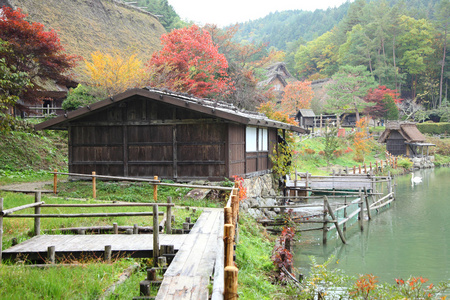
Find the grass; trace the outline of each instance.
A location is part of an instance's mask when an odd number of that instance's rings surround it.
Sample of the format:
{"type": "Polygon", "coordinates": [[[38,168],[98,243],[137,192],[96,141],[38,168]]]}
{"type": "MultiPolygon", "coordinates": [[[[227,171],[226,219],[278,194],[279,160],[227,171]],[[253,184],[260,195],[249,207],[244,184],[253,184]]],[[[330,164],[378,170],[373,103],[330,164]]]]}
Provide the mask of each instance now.
{"type": "Polygon", "coordinates": [[[282,299],[283,291],[284,287],[272,284],[272,278],[274,270],[274,266],[271,261],[270,256],[274,246],[274,237],[268,235],[258,223],[248,215],[241,214],[239,222],[239,242],[236,249],[236,263],[239,270],[239,290],[238,288],[239,299],[282,299]]]}
{"type": "MultiPolygon", "coordinates": [[[[20,299],[96,299],[103,294],[104,290],[114,283],[126,268],[131,264],[131,260],[125,259],[120,259],[111,264],[98,262],[94,261],[74,267],[59,267],[40,269],[32,268],[22,265],[0,265],[0,299],[18,299],[20,294],[20,299]]],[[[138,285],[135,285],[134,295],[138,296],[138,285]]]]}
{"type": "MultiPolygon", "coordinates": [[[[153,185],[146,183],[135,183],[111,182],[97,181],[96,190],[97,199],[115,201],[138,202],[153,202],[153,185]]],[[[200,207],[224,207],[225,202],[229,194],[228,192],[224,193],[212,193],[212,197],[198,200],[185,196],[192,188],[182,187],[158,186],[158,201],[167,202],[167,197],[172,197],[172,202],[178,205],[200,207]]],[[[58,182],[58,196],[66,198],[79,198],[88,199],[92,198],[92,183],[89,181],[74,181],[70,182],[58,182]]],[[[48,185],[46,189],[53,189],[53,186],[48,185]]],[[[170,181],[163,181],[169,184],[170,181]]]]}
{"type": "Polygon", "coordinates": [[[353,168],[353,166],[363,165],[365,162],[368,167],[371,162],[373,166],[377,160],[385,160],[385,145],[380,144],[375,141],[371,141],[370,144],[371,152],[366,155],[364,162],[357,162],[354,160],[354,156],[352,136],[347,135],[346,137],[339,137],[339,146],[338,150],[339,154],[334,156],[330,162],[331,165],[328,166],[324,155],[319,154],[324,150],[324,138],[311,138],[300,141],[297,140],[294,147],[294,157],[293,159],[296,170],[300,172],[308,172],[314,175],[329,175],[332,169],[338,171],[338,169],[353,168]]]}
{"type": "MultiPolygon", "coordinates": [[[[41,231],[48,230],[72,227],[104,226],[116,223],[120,226],[132,226],[137,223],[140,226],[153,226],[152,217],[146,216],[131,216],[127,217],[109,217],[87,218],[41,218],[41,231]]],[[[30,218],[5,218],[4,221],[3,249],[9,248],[12,244],[13,237],[20,243],[28,239],[33,235],[34,220],[30,218]]],[[[90,208],[59,208],[42,208],[40,213],[45,213],[52,214],[56,213],[65,214],[77,213],[122,212],[152,211],[152,207],[112,207],[90,208]]],[[[35,202],[34,201],[34,196],[17,193],[1,192],[0,197],[4,197],[4,208],[7,209],[35,202]]],[[[187,217],[191,217],[192,222],[195,222],[202,212],[201,208],[196,210],[183,208],[174,208],[172,211],[175,218],[175,222],[172,228],[182,228],[183,223],[187,217]]],[[[68,200],[43,195],[42,200],[47,204],[92,203],[99,203],[92,200],[85,201],[68,200]]],[[[34,208],[23,210],[19,212],[24,214],[34,213],[34,208]]],[[[160,207],[160,210],[165,212],[166,208],[160,207]]],[[[159,216],[159,222],[161,222],[163,217],[159,216]]],[[[57,234],[61,232],[57,231],[52,234],[57,234]]]]}

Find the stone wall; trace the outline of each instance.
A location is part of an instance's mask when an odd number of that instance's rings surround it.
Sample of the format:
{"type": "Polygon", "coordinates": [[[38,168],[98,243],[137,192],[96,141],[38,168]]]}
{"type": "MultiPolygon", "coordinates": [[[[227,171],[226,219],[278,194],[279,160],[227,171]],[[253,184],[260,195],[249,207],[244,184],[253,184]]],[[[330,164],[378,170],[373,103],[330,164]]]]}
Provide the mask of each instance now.
{"type": "Polygon", "coordinates": [[[273,217],[276,215],[276,211],[272,209],[258,209],[253,207],[258,206],[271,206],[276,205],[276,200],[275,196],[279,194],[278,189],[278,184],[274,179],[272,174],[265,174],[267,175],[251,177],[253,178],[244,179],[244,186],[247,190],[247,198],[241,203],[240,208],[241,211],[250,214],[253,218],[257,219],[261,219],[273,217]]]}

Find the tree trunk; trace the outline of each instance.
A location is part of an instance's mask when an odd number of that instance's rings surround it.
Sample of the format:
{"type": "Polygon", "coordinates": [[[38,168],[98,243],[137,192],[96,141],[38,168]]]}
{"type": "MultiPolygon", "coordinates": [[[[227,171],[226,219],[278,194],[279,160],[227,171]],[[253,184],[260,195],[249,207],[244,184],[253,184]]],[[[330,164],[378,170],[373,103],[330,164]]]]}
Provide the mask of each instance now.
{"type": "Polygon", "coordinates": [[[441,107],[442,101],[443,82],[444,69],[446,57],[446,47],[447,29],[445,29],[444,34],[444,46],[442,63],[441,68],[440,84],[439,97],[439,107],[441,107]]]}

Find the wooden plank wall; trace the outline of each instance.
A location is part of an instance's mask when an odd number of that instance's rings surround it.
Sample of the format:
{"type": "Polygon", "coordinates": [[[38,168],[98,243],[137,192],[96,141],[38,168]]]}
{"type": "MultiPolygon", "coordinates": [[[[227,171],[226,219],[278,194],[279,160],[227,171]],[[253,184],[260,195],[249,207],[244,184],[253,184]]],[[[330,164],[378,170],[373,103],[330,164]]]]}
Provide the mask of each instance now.
{"type": "Polygon", "coordinates": [[[95,170],[97,174],[123,176],[150,177],[157,175],[161,178],[165,178],[185,180],[197,179],[222,180],[227,176],[227,124],[211,117],[184,109],[137,98],[132,98],[127,101],[70,123],[70,137],[69,150],[71,154],[69,165],[69,171],[75,173],[90,173],[95,170]]]}

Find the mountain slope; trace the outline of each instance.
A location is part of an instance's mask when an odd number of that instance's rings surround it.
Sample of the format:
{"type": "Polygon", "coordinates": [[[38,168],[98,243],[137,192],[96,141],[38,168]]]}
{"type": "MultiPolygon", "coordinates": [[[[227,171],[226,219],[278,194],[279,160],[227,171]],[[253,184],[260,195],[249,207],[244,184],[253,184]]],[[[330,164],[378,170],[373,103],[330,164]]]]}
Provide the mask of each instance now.
{"type": "Polygon", "coordinates": [[[15,8],[21,8],[23,12],[28,14],[28,20],[44,24],[47,29],[54,28],[58,33],[60,38],[68,53],[80,55],[84,58],[90,58],[91,53],[97,51],[106,51],[113,48],[125,51],[136,51],[143,59],[148,59],[152,53],[160,48],[160,36],[166,31],[156,17],[149,13],[135,8],[115,0],[26,0],[0,0],[0,6],[6,5],[15,8]]]}
{"type": "Polygon", "coordinates": [[[285,51],[287,42],[294,42],[301,38],[307,42],[317,37],[330,30],[340,22],[347,13],[350,3],[348,2],[336,8],[330,8],[326,10],[305,11],[301,10],[293,10],[271,13],[265,17],[241,24],[235,38],[240,41],[246,40],[251,42],[260,43],[267,43],[269,47],[272,46],[285,51]]]}

